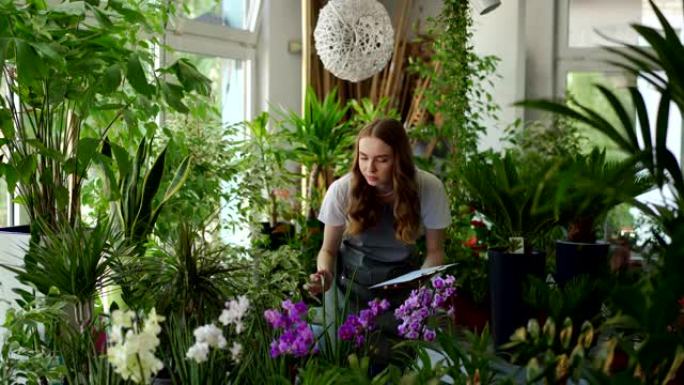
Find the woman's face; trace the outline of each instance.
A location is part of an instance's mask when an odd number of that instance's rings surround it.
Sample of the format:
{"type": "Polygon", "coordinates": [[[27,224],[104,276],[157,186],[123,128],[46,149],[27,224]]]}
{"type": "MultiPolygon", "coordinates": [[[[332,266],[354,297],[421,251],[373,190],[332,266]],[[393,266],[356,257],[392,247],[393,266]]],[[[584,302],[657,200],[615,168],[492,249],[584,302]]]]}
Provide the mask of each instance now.
{"type": "Polygon", "coordinates": [[[384,190],[392,188],[392,175],[394,156],[392,148],[379,138],[371,137],[365,137],[360,139],[359,144],[359,159],[358,163],[361,172],[368,184],[375,187],[379,187],[384,190]]]}

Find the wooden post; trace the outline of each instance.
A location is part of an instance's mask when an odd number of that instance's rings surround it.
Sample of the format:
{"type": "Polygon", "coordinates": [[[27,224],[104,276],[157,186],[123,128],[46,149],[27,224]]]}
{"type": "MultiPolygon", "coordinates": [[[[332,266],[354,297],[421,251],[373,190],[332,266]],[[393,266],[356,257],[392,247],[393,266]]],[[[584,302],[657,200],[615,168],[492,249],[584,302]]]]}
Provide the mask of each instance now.
{"type": "MultiPolygon", "coordinates": [[[[301,113],[303,117],[305,113],[307,88],[310,84],[312,68],[311,58],[312,46],[312,0],[301,0],[302,44],[301,87],[301,113]]],[[[306,167],[302,165],[301,170],[301,196],[305,199],[302,199],[302,214],[307,216],[309,203],[306,199],[308,188],[308,171],[306,167]]]]}

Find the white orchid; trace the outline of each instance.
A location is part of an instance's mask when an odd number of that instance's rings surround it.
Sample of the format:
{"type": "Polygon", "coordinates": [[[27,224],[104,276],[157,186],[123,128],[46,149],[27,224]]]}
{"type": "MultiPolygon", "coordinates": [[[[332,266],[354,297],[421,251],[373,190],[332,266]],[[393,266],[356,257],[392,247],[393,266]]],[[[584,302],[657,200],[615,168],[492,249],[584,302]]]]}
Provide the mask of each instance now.
{"type": "Polygon", "coordinates": [[[226,302],[226,309],[223,310],[221,315],[218,320],[225,326],[232,324],[234,324],[236,328],[236,333],[239,334],[243,331],[244,327],[242,323],[242,319],[246,313],[249,308],[250,303],[247,297],[243,295],[244,296],[238,296],[237,300],[233,300],[226,302]]]}
{"type": "Polygon", "coordinates": [[[216,347],[221,349],[226,346],[227,342],[222,332],[219,328],[212,324],[201,326],[195,329],[193,333],[195,337],[197,343],[207,343],[211,347],[216,347]]]}
{"type": "Polygon", "coordinates": [[[188,351],[185,358],[191,359],[198,363],[205,362],[208,360],[209,349],[209,345],[206,343],[195,343],[188,351]]]}
{"type": "MultiPolygon", "coordinates": [[[[208,324],[199,327],[194,330],[195,342],[186,353],[186,357],[199,363],[208,361],[209,348],[226,349],[227,341],[220,328],[213,324],[208,324]]],[[[250,302],[246,296],[240,296],[235,299],[226,302],[226,306],[219,318],[219,322],[224,326],[234,325],[235,334],[239,334],[243,332],[245,328],[243,318],[250,307],[250,302]]],[[[237,342],[233,342],[232,346],[228,349],[234,361],[239,361],[242,351],[242,345],[237,342]]]]}
{"type": "Polygon", "coordinates": [[[112,342],[107,351],[107,357],[116,372],[125,380],[130,379],[136,383],[149,384],[153,376],[163,368],[163,363],[153,354],[160,342],[157,336],[161,331],[159,324],[165,318],[157,315],[153,308],[144,322],[143,330],[139,332],[137,326],[133,319],[135,315],[131,310],[125,312],[117,310],[112,313],[112,342]]]}
{"type": "Polygon", "coordinates": [[[231,357],[234,361],[239,362],[241,356],[242,350],[242,345],[235,341],[230,349],[231,357]]]}

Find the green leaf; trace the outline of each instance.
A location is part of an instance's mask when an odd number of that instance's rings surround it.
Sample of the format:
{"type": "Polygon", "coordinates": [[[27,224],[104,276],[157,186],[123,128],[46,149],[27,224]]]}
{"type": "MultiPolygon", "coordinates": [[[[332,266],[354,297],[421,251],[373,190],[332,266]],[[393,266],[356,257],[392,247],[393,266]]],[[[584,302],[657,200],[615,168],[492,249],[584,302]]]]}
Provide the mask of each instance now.
{"type": "Polygon", "coordinates": [[[639,90],[635,87],[630,87],[629,89],[633,104],[635,108],[639,122],[641,134],[645,149],[650,152],[652,148],[652,144],[650,128],[650,124],[648,112],[646,108],[644,100],[639,90]]]}
{"type": "Polygon", "coordinates": [[[17,56],[16,61],[18,80],[21,83],[26,84],[30,84],[40,79],[47,74],[47,69],[33,47],[25,42],[16,39],[15,43],[17,56]]]}
{"type": "Polygon", "coordinates": [[[207,96],[210,94],[211,86],[211,80],[198,71],[194,65],[186,58],[182,58],[177,61],[170,67],[175,70],[176,76],[183,86],[186,91],[196,90],[199,94],[207,96]]]}
{"type": "Polygon", "coordinates": [[[167,102],[172,108],[181,113],[188,113],[189,111],[188,107],[182,102],[182,98],[183,92],[181,87],[177,85],[163,81],[162,80],[161,86],[164,97],[167,102]]]}
{"type": "Polygon", "coordinates": [[[121,195],[120,191],[118,188],[118,182],[115,176],[113,168],[112,160],[111,158],[101,154],[96,154],[93,159],[93,162],[99,165],[101,170],[104,175],[104,189],[105,199],[108,201],[114,201],[120,199],[121,195]]]}
{"type": "Polygon", "coordinates": [[[18,180],[17,170],[9,164],[5,163],[0,163],[0,176],[4,176],[8,191],[14,191],[18,180]]]}
{"type": "MultiPolygon", "coordinates": [[[[151,168],[145,176],[142,187],[142,194],[140,198],[139,207],[137,213],[136,213],[134,229],[138,226],[154,226],[150,221],[152,217],[152,209],[151,209],[154,198],[159,190],[164,172],[165,159],[167,148],[164,148],[155,161],[151,168]]],[[[146,230],[151,232],[151,228],[146,230]]]]}
{"type": "Polygon", "coordinates": [[[669,123],[669,109],[671,100],[668,93],[663,93],[659,104],[656,118],[655,149],[655,164],[658,166],[656,176],[656,182],[661,188],[665,182],[664,167],[667,149],[667,135],[669,123]]]}
{"type": "Polygon", "coordinates": [[[69,194],[67,188],[61,185],[58,185],[53,188],[56,206],[59,207],[65,207],[68,203],[69,198],[69,194]]]}
{"type": "Polygon", "coordinates": [[[117,163],[117,166],[119,171],[119,175],[128,175],[131,170],[131,160],[128,152],[122,147],[116,144],[110,143],[111,149],[115,159],[117,163]]]}
{"type": "Polygon", "coordinates": [[[50,59],[51,65],[58,65],[61,67],[65,65],[65,61],[64,56],[60,54],[49,44],[42,42],[37,42],[35,43],[31,43],[32,46],[40,56],[50,59]]]}
{"type": "Polygon", "coordinates": [[[113,24],[111,20],[107,14],[103,12],[99,7],[98,9],[97,4],[90,5],[89,3],[88,8],[94,14],[100,25],[102,27],[105,29],[109,29],[113,28],[113,24]]]}
{"type": "Polygon", "coordinates": [[[147,26],[148,23],[145,17],[142,13],[126,7],[125,3],[118,0],[110,0],[108,3],[109,6],[121,15],[123,16],[126,21],[132,24],[136,25],[140,25],[147,26]]]}
{"type": "Polygon", "coordinates": [[[121,67],[118,63],[112,65],[106,70],[102,79],[101,85],[101,89],[103,93],[111,93],[118,89],[121,84],[122,78],[122,71],[121,67]]]}
{"type": "Polygon", "coordinates": [[[139,56],[136,52],[129,57],[127,65],[127,72],[126,76],[132,87],[138,92],[142,94],[147,96],[151,96],[154,92],[154,88],[148,82],[139,56]]]}
{"type": "Polygon", "coordinates": [[[621,122],[626,133],[632,148],[630,149],[633,151],[637,151],[639,147],[636,131],[631,118],[620,101],[611,90],[602,85],[597,85],[598,90],[600,91],[609,103],[621,122]]]}
{"type": "Polygon", "coordinates": [[[59,4],[51,9],[51,11],[68,15],[75,16],[85,16],[85,9],[86,9],[84,1],[74,1],[72,2],[68,2],[59,4]]]}
{"type": "Polygon", "coordinates": [[[191,168],[190,165],[190,157],[185,157],[177,169],[172,180],[165,193],[163,198],[163,202],[167,201],[181,188],[188,176],[191,168]]]}
{"type": "Polygon", "coordinates": [[[91,161],[93,157],[97,152],[100,145],[100,140],[96,138],[83,138],[79,140],[78,146],[78,150],[79,174],[83,174],[87,168],[91,161]]]}
{"type": "Polygon", "coordinates": [[[24,157],[20,159],[17,165],[17,170],[19,179],[25,181],[29,179],[33,174],[37,168],[37,164],[35,156],[31,155],[30,156],[24,157]]]}
{"type": "Polygon", "coordinates": [[[14,140],[15,136],[15,130],[14,126],[11,112],[7,109],[2,108],[4,109],[0,109],[0,131],[3,137],[9,140],[14,140]]]}

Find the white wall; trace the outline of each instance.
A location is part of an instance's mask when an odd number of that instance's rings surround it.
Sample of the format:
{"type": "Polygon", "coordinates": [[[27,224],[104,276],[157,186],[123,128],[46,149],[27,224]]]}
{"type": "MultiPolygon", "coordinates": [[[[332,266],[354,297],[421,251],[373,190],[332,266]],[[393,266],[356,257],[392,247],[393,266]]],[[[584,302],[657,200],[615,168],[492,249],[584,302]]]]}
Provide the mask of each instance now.
{"type": "Polygon", "coordinates": [[[524,118],[522,109],[513,107],[512,103],[524,99],[526,80],[525,71],[525,0],[502,0],[502,4],[495,10],[485,15],[473,15],[474,25],[473,45],[477,54],[482,55],[494,55],[501,59],[497,69],[498,78],[494,82],[494,87],[491,91],[495,102],[500,105],[499,121],[486,121],[487,135],[480,139],[480,148],[501,148],[500,138],[505,128],[516,120],[524,118]]]}
{"type": "MultiPolygon", "coordinates": [[[[518,118],[522,118],[522,110],[510,106],[514,102],[520,100],[525,96],[525,87],[524,6],[525,0],[504,0],[499,8],[485,16],[475,15],[473,41],[476,52],[481,55],[495,55],[501,59],[497,71],[499,78],[495,79],[495,86],[491,93],[501,109],[499,122],[489,121],[483,122],[489,131],[481,142],[481,148],[500,147],[499,139],[504,128],[518,118]]],[[[257,54],[257,96],[260,110],[273,111],[274,106],[283,106],[299,111],[301,102],[301,55],[287,53],[288,40],[301,40],[301,2],[297,0],[264,0],[260,27],[259,46],[257,54]]],[[[411,26],[419,22],[422,31],[427,25],[426,18],[439,15],[443,0],[414,0],[410,12],[411,26]]],[[[403,0],[383,0],[382,2],[394,18],[403,0]]]]}
{"type": "Polygon", "coordinates": [[[264,0],[262,7],[262,18],[260,24],[257,56],[256,95],[258,103],[256,112],[267,111],[274,113],[281,106],[299,112],[301,108],[301,53],[294,54],[288,53],[288,41],[293,40],[301,40],[301,0],[264,0]]]}
{"type": "MultiPolygon", "coordinates": [[[[0,264],[4,264],[14,266],[19,266],[23,264],[24,249],[26,251],[30,235],[25,234],[4,233],[0,232],[0,264]]],[[[0,268],[0,325],[4,324],[6,310],[15,303],[13,301],[19,297],[11,290],[20,287],[25,288],[15,278],[15,274],[1,267],[0,268]]],[[[0,326],[0,348],[4,340],[5,329],[0,326]]]]}
{"type": "MultiPolygon", "coordinates": [[[[501,107],[499,121],[487,120],[482,123],[487,129],[487,134],[482,137],[480,143],[480,149],[493,148],[497,149],[501,147],[500,138],[504,128],[519,118],[523,118],[523,111],[510,105],[516,101],[523,99],[525,95],[525,48],[524,44],[525,24],[525,0],[502,0],[502,4],[498,8],[486,15],[473,15],[473,44],[475,51],[478,55],[496,55],[500,60],[497,70],[498,78],[494,79],[494,88],[490,90],[495,102],[501,107]]],[[[412,26],[419,25],[421,31],[425,31],[427,24],[427,18],[439,15],[443,4],[443,0],[414,0],[410,12],[412,26]]],[[[387,0],[383,2],[387,7],[390,14],[394,15],[400,5],[405,0],[387,0]]]]}

